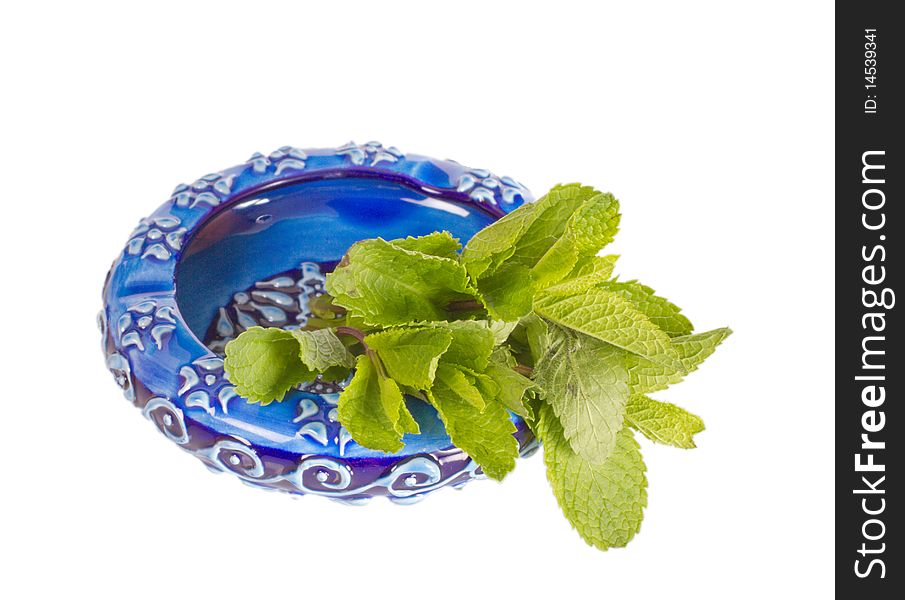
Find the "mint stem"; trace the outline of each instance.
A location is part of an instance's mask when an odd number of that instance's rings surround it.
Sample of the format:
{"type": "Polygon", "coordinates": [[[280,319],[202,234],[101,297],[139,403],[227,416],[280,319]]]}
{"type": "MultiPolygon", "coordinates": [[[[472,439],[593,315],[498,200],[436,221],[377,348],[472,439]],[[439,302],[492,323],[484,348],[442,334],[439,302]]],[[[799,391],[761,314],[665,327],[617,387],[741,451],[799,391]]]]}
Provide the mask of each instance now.
{"type": "Polygon", "coordinates": [[[336,334],[342,334],[347,335],[356,338],[360,342],[367,348],[367,346],[364,341],[365,333],[358,329],[353,327],[347,326],[340,326],[335,328],[336,334]]]}
{"type": "Polygon", "coordinates": [[[513,367],[513,370],[526,377],[530,378],[533,374],[533,369],[526,365],[521,364],[517,364],[517,365],[513,367]]]}
{"type": "Polygon", "coordinates": [[[356,328],[348,326],[340,326],[335,328],[336,333],[350,336],[356,338],[362,346],[364,350],[364,354],[367,355],[374,365],[380,378],[385,379],[388,377],[385,368],[376,351],[370,348],[364,340],[366,334],[360,330],[356,328]]]}
{"type": "Polygon", "coordinates": [[[476,300],[457,300],[449,302],[446,308],[450,312],[466,312],[479,310],[483,310],[484,308],[483,304],[476,300]]]}

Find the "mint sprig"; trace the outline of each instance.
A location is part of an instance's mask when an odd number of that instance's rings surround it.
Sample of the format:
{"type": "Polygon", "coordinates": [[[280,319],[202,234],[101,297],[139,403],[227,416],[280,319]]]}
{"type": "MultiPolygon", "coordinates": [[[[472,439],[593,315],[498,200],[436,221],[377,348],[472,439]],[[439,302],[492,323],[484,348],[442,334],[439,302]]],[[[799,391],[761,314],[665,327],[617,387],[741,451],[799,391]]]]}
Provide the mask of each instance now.
{"type": "Polygon", "coordinates": [[[645,468],[634,431],[658,443],[693,449],[695,435],[705,428],[700,418],[672,404],[660,402],[647,396],[683,380],[732,332],[725,328],[698,334],[678,307],[641,283],[613,278],[616,255],[598,255],[617,233],[620,217],[618,201],[611,195],[580,184],[558,185],[536,203],[525,205],[475,234],[464,248],[447,231],[396,240],[371,239],[354,244],[326,282],[329,298],[320,303],[343,308],[344,317],[317,323],[336,327],[293,331],[251,328],[227,345],[225,367],[238,392],[252,402],[280,401],[289,388],[318,377],[335,381],[355,372],[339,398],[338,417],[357,443],[375,450],[393,454],[404,447],[406,435],[420,432],[406,402],[427,402],[436,409],[453,443],[467,452],[489,477],[502,480],[515,466],[518,450],[511,414],[522,416],[543,444],[548,477],[564,514],[585,540],[599,549],[625,545],[639,529],[647,499],[645,468]]]}

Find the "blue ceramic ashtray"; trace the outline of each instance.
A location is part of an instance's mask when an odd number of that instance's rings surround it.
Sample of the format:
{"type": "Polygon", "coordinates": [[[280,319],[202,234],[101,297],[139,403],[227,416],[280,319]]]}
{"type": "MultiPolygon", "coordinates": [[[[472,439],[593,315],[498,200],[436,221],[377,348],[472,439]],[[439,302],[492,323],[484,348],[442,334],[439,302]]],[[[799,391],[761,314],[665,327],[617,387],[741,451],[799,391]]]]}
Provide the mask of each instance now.
{"type": "MultiPolygon", "coordinates": [[[[391,456],[359,446],[337,420],[336,404],[343,382],[314,381],[291,391],[283,401],[264,406],[248,403],[236,393],[223,371],[224,345],[250,326],[293,328],[305,326],[311,315],[309,303],[324,292],[325,277],[354,242],[377,236],[390,239],[447,229],[464,242],[486,225],[531,199],[529,191],[512,179],[447,161],[407,154],[374,142],[329,149],[281,148],[268,155],[254,154],[247,162],[177,187],[170,199],[137,226],[109,272],[103,293],[104,308],[99,315],[106,363],[127,398],[172,441],[201,460],[212,470],[231,472],[250,485],[298,494],[316,494],[352,503],[382,494],[397,502],[410,502],[446,485],[459,487],[482,474],[476,464],[451,442],[433,408],[422,402],[409,403],[422,434],[404,436],[405,448],[391,456]]],[[[537,447],[525,424],[513,415],[523,456],[537,447]]]]}

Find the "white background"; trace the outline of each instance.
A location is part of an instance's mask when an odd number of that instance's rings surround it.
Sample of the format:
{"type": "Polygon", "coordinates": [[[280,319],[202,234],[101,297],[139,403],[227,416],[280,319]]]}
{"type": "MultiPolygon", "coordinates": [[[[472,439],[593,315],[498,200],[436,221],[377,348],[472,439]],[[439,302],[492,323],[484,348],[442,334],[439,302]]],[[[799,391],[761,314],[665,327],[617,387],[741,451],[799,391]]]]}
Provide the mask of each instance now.
{"type": "Polygon", "coordinates": [[[750,8],[725,3],[471,3],[435,3],[84,3],[6,3],[0,11],[2,179],[2,440],[0,596],[7,598],[419,597],[698,598],[827,597],[831,592],[834,505],[831,457],[833,433],[833,14],[828,3],[761,2],[750,8]],[[256,491],[227,476],[215,476],[164,438],[122,399],[100,359],[95,321],[104,274],[137,220],[158,206],[176,184],[287,144],[303,147],[335,146],[351,140],[383,143],[512,175],[539,193],[559,181],[580,181],[613,191],[623,202],[620,275],[640,278],[683,307],[701,331],[729,324],[736,332],[697,374],[663,395],[703,416],[707,427],[694,451],[644,444],[650,482],[649,505],[641,532],[627,548],[602,553],[586,546],[563,519],[548,488],[540,455],[524,461],[504,483],[475,482],[459,493],[445,490],[410,508],[378,500],[362,508],[256,491]]]}

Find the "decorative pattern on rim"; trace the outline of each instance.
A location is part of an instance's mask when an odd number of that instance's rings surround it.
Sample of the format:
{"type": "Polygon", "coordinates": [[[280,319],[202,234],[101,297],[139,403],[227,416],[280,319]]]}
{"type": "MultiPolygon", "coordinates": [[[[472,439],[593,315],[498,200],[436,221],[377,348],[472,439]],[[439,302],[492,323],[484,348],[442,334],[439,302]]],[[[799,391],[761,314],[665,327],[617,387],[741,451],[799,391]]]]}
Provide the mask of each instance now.
{"type": "MultiPolygon", "coordinates": [[[[222,359],[193,335],[180,315],[175,298],[175,268],[186,239],[217,209],[264,187],[301,178],[348,171],[349,175],[376,174],[406,181],[415,186],[436,190],[459,200],[480,205],[485,212],[500,217],[532,198],[527,189],[509,177],[498,177],[485,170],[411,154],[373,142],[360,145],[350,143],[335,149],[302,149],[284,146],[267,155],[256,153],[245,163],[176,187],[168,201],[137,225],[108,275],[103,295],[105,306],[98,316],[106,364],[128,401],[132,402],[166,437],[200,459],[210,470],[232,473],[249,485],[296,494],[315,494],[355,504],[380,494],[396,502],[410,503],[443,486],[460,487],[481,474],[477,465],[454,445],[423,453],[373,456],[346,453],[346,446],[356,446],[335,420],[337,385],[315,383],[297,391],[293,414],[285,417],[298,426],[298,437],[308,451],[288,451],[279,438],[255,444],[234,430],[213,428],[207,418],[216,414],[222,423],[230,423],[229,403],[242,401],[224,375],[222,359]]],[[[537,443],[521,419],[514,418],[523,456],[537,449],[537,443]]]]}

